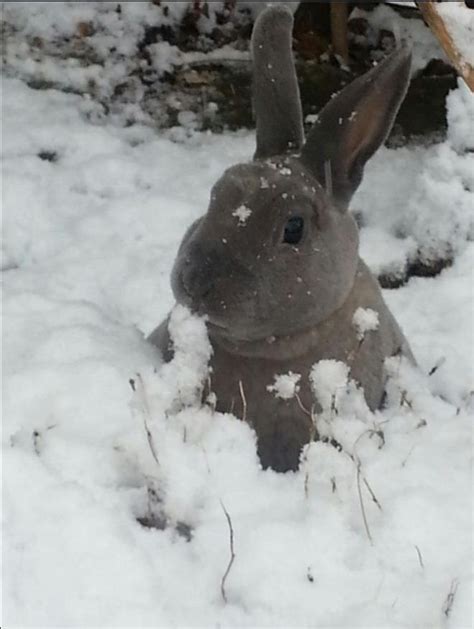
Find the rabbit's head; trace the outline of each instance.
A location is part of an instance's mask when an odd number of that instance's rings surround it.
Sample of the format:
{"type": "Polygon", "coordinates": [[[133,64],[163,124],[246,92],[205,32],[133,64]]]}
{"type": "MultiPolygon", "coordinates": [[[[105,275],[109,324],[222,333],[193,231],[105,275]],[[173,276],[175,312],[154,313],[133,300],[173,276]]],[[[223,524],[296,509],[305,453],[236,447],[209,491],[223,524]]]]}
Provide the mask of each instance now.
{"type": "Polygon", "coordinates": [[[261,13],[255,25],[252,41],[254,81],[254,105],[257,123],[257,148],[253,162],[229,168],[213,188],[208,212],[190,227],[181,244],[172,274],[172,284],[176,299],[198,313],[207,315],[210,325],[220,334],[232,340],[248,341],[290,335],[308,328],[327,318],[343,304],[352,288],[358,264],[358,232],[347,205],[362,179],[364,165],[386,138],[407,89],[410,71],[410,54],[402,47],[368,73],[351,83],[323,109],[308,137],[304,140],[300,99],[291,47],[292,15],[286,8],[274,6],[261,13]]]}

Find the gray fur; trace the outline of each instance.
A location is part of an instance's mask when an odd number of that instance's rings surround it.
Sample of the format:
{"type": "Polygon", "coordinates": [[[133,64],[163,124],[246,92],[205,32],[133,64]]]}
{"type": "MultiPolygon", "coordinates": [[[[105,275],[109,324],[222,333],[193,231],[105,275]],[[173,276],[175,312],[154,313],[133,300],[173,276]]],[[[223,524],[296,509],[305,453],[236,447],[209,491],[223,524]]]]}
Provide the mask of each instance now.
{"type": "MultiPolygon", "coordinates": [[[[369,408],[378,409],[383,399],[385,380],[383,365],[385,358],[400,353],[412,358],[407,342],[384,302],[378,283],[358,256],[358,231],[351,214],[340,210],[357,186],[364,164],[387,135],[408,80],[409,56],[404,52],[397,52],[365,81],[357,80],[331,102],[316,129],[310,136],[301,157],[289,154],[279,135],[274,144],[268,134],[280,117],[277,109],[257,109],[257,129],[265,129],[259,150],[265,154],[273,146],[276,154],[228,169],[213,188],[208,212],[188,229],[179,250],[172,273],[172,286],[177,302],[208,318],[208,332],[213,349],[211,387],[217,397],[217,409],[244,417],[244,395],[246,420],[255,428],[262,465],[282,471],[298,468],[301,448],[311,437],[311,421],[296,399],[282,400],[267,389],[277,375],[292,372],[301,374],[300,402],[308,410],[313,404],[308,378],[312,365],[322,359],[336,359],[349,363],[352,377],[363,386],[369,408]],[[381,324],[360,343],[352,319],[358,307],[377,310],[381,324]],[[297,215],[305,220],[304,236],[296,246],[282,241],[288,218],[297,215]],[[373,90],[378,94],[375,101],[380,108],[375,124],[363,125],[354,135],[351,124],[373,112],[373,90]],[[339,119],[335,113],[357,110],[357,115],[345,125],[349,132],[339,132],[339,119]],[[329,158],[334,166],[332,186],[327,187],[322,166],[329,158]],[[245,221],[240,220],[238,209],[243,206],[251,212],[245,221]],[[339,146],[326,142],[336,136],[339,146]]],[[[285,23],[286,37],[291,30],[290,13],[272,7],[263,13],[256,25],[253,44],[270,41],[285,23]]],[[[173,350],[165,320],[150,336],[150,341],[160,348],[166,361],[172,357],[173,350]]],[[[287,66],[282,81],[290,86],[293,69],[287,66]]]]}
{"type": "Polygon", "coordinates": [[[265,158],[291,151],[298,151],[302,146],[304,138],[301,102],[292,52],[292,30],[293,18],[289,9],[283,6],[276,6],[269,10],[263,11],[255,22],[252,41],[254,108],[257,121],[257,146],[255,158],[265,158]]]}
{"type": "Polygon", "coordinates": [[[405,96],[409,83],[411,56],[409,49],[401,48],[381,62],[369,72],[355,80],[335,98],[331,99],[321,112],[308,137],[302,152],[301,159],[310,169],[321,183],[325,184],[326,165],[330,164],[333,194],[336,201],[342,208],[346,208],[362,179],[364,165],[385,140],[392,126],[399,108],[405,96]]]}

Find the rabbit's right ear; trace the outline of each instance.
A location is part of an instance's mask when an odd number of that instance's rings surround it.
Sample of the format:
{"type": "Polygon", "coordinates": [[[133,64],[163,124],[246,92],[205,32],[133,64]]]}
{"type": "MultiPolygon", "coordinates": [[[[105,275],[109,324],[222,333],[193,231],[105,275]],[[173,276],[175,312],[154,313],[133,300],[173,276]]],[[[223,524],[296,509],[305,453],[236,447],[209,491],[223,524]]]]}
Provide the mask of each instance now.
{"type": "Polygon", "coordinates": [[[351,83],[328,103],[321,112],[309,135],[301,154],[301,160],[331,195],[338,206],[344,211],[361,181],[365,164],[385,140],[392,127],[395,117],[407,91],[410,77],[411,53],[409,49],[402,47],[393,53],[377,66],[351,83]]]}
{"type": "Polygon", "coordinates": [[[304,140],[301,104],[292,50],[292,39],[293,17],[288,7],[275,5],[266,9],[260,14],[255,23],[252,38],[253,80],[254,107],[257,126],[257,147],[254,159],[267,158],[291,151],[299,152],[304,140]]]}

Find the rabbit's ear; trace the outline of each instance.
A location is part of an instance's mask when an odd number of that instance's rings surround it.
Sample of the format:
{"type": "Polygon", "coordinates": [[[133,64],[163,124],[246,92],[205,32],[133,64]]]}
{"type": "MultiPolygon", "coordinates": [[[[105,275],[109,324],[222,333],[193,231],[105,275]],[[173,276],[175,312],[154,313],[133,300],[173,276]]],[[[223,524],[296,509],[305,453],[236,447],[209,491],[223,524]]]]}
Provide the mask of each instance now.
{"type": "Polygon", "coordinates": [[[304,141],[301,104],[292,51],[292,38],[293,16],[287,7],[275,5],[268,8],[261,13],[255,23],[252,38],[254,108],[257,125],[257,147],[254,159],[266,158],[292,151],[299,151],[304,141]]]}
{"type": "Polygon", "coordinates": [[[408,48],[401,47],[369,72],[354,81],[328,103],[321,112],[302,150],[301,158],[306,167],[313,172],[318,180],[332,195],[335,201],[342,209],[346,208],[361,181],[365,164],[385,140],[392,127],[395,117],[407,91],[410,76],[411,52],[408,48]]]}

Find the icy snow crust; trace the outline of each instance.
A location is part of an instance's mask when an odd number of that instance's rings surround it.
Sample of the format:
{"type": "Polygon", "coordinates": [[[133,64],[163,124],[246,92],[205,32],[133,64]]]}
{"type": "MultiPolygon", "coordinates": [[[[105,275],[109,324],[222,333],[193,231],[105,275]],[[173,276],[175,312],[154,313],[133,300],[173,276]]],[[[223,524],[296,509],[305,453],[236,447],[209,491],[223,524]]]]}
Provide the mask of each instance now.
{"type": "MultiPolygon", "coordinates": [[[[227,165],[250,159],[254,146],[253,135],[196,136],[181,145],[140,125],[126,129],[92,124],[94,105],[81,97],[50,91],[33,91],[15,79],[3,80],[4,393],[3,460],[4,626],[64,626],[173,626],[452,627],[471,625],[471,442],[472,268],[474,252],[467,225],[472,198],[467,181],[472,174],[472,156],[464,152],[467,94],[459,90],[450,97],[451,140],[437,147],[379,152],[353,205],[367,217],[362,252],[376,270],[387,264],[399,265],[417,248],[452,249],[455,264],[435,279],[412,279],[405,288],[385,293],[419,360],[421,373],[394,360],[388,367],[392,375],[386,410],[371,415],[355,386],[342,386],[324,414],[324,432],[343,449],[319,441],[306,448],[300,472],[282,475],[259,469],[251,427],[231,416],[213,413],[213,400],[201,408],[198,403],[210,350],[203,323],[179,308],[173,313],[172,330],[178,349],[176,360],[165,367],[143,338],[174,306],[168,277],[177,247],[186,227],[205,210],[211,186],[227,165]],[[231,518],[236,561],[222,584],[230,558],[230,534],[224,507],[231,518]],[[164,530],[142,527],[136,517],[166,524],[164,530]],[[183,524],[191,528],[191,542],[182,534],[183,524]]],[[[316,386],[321,388],[328,372],[320,369],[316,386]]]]}

